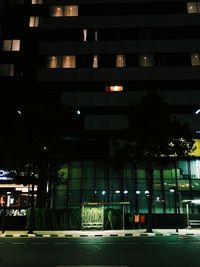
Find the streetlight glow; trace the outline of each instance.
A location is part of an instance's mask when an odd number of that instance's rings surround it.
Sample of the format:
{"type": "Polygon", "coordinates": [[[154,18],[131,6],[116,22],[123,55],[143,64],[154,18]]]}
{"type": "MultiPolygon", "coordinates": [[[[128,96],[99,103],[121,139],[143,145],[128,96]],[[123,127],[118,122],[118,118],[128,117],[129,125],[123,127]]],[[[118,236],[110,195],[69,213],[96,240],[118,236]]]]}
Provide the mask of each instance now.
{"type": "Polygon", "coordinates": [[[199,114],[200,113],[200,109],[197,109],[195,112],[195,114],[199,114]]]}

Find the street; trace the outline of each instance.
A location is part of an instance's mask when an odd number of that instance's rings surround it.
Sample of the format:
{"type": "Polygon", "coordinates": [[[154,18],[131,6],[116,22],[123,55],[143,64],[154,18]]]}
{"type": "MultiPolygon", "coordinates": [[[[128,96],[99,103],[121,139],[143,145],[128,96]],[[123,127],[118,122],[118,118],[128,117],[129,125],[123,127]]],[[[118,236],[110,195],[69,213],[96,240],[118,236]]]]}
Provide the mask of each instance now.
{"type": "Polygon", "coordinates": [[[101,237],[61,238],[0,238],[0,266],[3,267],[58,267],[64,267],[76,265],[81,266],[152,266],[156,267],[175,266],[185,267],[183,266],[199,265],[200,236],[155,236],[151,237],[101,237]]]}

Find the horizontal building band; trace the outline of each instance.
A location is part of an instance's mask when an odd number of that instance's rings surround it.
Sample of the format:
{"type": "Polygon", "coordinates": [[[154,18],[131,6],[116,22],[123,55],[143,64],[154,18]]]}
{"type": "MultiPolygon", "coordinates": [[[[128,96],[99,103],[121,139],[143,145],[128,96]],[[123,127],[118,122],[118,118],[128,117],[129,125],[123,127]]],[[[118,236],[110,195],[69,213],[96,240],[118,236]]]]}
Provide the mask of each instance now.
{"type": "Polygon", "coordinates": [[[185,26],[180,27],[172,27],[174,26],[166,27],[142,27],[114,28],[97,28],[99,29],[92,28],[82,29],[84,28],[70,29],[50,29],[43,31],[39,28],[32,30],[38,34],[41,41],[41,43],[46,42],[46,43],[53,42],[80,42],[87,41],[87,45],[92,45],[89,43],[96,42],[97,47],[99,42],[110,41],[114,42],[134,41],[139,40],[137,41],[156,40],[169,40],[173,39],[178,40],[189,40],[193,39],[195,41],[199,39],[198,33],[200,30],[200,26],[185,26]],[[84,33],[86,34],[85,39],[87,40],[84,40],[84,33]]]}
{"type": "Polygon", "coordinates": [[[42,42],[40,45],[40,55],[49,55],[54,54],[52,55],[75,54],[99,54],[116,53],[120,54],[129,53],[163,53],[167,52],[176,53],[184,53],[191,52],[200,51],[200,39],[196,40],[192,39],[188,40],[187,39],[177,40],[164,40],[149,40],[127,41],[110,41],[104,42],[102,41],[96,42],[42,42]]]}
{"type": "MultiPolygon", "coordinates": [[[[73,2],[77,4],[77,5],[82,4],[106,4],[110,3],[112,4],[119,3],[123,4],[125,0],[77,0],[73,2]]],[[[57,5],[58,3],[58,1],[61,5],[65,5],[69,4],[69,1],[67,0],[43,0],[44,5],[57,5]]],[[[128,3],[138,3],[138,0],[126,0],[125,2],[128,3]]],[[[166,3],[166,0],[155,0],[152,2],[157,3],[166,3]]],[[[144,3],[150,3],[153,1],[151,0],[139,0],[139,2],[144,3]]],[[[186,1],[184,0],[176,0],[176,3],[186,3],[186,1]]],[[[173,4],[174,2],[174,0],[167,0],[168,3],[172,2],[173,4]]]]}
{"type": "Polygon", "coordinates": [[[191,16],[187,14],[180,15],[151,15],[123,16],[108,16],[100,17],[102,16],[96,17],[45,17],[40,19],[40,26],[43,30],[52,29],[73,29],[80,28],[80,24],[84,28],[102,28],[136,27],[164,27],[175,26],[173,27],[182,26],[195,26],[200,25],[199,14],[194,14],[191,16]]]}
{"type": "Polygon", "coordinates": [[[114,82],[132,81],[136,81],[143,80],[141,81],[156,80],[188,80],[199,79],[199,75],[200,67],[166,67],[162,68],[156,67],[140,67],[136,68],[123,68],[118,69],[114,68],[100,69],[61,69],[63,68],[57,69],[40,69],[38,75],[39,73],[38,80],[41,81],[48,81],[57,82],[61,81],[72,82],[76,81],[77,82],[86,82],[90,81],[111,82],[116,81],[114,82]]]}

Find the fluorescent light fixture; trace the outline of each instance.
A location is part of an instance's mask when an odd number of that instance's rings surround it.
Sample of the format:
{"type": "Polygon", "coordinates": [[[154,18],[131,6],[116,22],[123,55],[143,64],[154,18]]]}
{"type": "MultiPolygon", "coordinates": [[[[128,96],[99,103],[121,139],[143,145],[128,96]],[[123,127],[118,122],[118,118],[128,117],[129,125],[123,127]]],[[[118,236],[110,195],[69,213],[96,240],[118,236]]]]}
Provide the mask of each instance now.
{"type": "Polygon", "coordinates": [[[194,200],[190,201],[195,204],[200,204],[200,199],[196,199],[194,200]]]}
{"type": "Polygon", "coordinates": [[[200,113],[200,109],[197,109],[195,112],[195,114],[199,114],[200,113]]]}

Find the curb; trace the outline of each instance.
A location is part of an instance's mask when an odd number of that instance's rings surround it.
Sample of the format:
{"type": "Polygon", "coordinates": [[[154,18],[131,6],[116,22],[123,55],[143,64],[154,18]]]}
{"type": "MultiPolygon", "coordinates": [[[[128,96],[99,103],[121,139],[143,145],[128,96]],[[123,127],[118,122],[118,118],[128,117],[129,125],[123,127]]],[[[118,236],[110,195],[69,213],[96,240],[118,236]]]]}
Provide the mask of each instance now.
{"type": "Polygon", "coordinates": [[[32,233],[34,234],[0,234],[0,238],[12,238],[10,237],[19,238],[24,238],[33,237],[38,238],[36,237],[49,238],[64,238],[85,237],[136,237],[161,236],[187,236],[196,235],[193,233],[151,233],[145,233],[135,234],[131,233],[119,234],[92,234],[94,235],[86,234],[62,234],[64,235],[56,234],[37,234],[32,233]]]}

